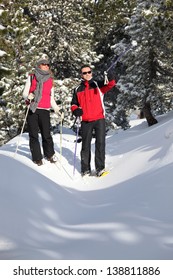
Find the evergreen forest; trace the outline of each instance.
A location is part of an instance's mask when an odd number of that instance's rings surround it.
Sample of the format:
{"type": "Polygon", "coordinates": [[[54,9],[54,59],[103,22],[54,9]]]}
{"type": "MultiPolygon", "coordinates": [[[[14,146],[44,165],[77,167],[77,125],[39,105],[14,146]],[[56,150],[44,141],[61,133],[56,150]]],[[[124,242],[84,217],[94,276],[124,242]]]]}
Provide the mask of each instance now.
{"type": "MultiPolygon", "coordinates": [[[[0,0],[0,145],[2,145],[20,133],[26,113],[26,106],[22,97],[22,93],[28,74],[32,72],[37,61],[42,57],[48,58],[51,63],[51,69],[54,75],[55,93],[56,99],[64,111],[65,115],[63,125],[72,129],[75,120],[70,111],[70,104],[73,90],[78,84],[80,80],[80,68],[82,64],[90,64],[93,70],[95,80],[104,79],[104,71],[114,76],[118,85],[105,95],[104,100],[106,111],[107,129],[129,128],[129,117],[132,112],[136,112],[140,118],[146,118],[149,126],[157,124],[157,116],[168,112],[173,109],[173,101],[172,97],[173,85],[173,0],[167,0],[57,0],[0,0]]],[[[56,127],[59,120],[52,111],[52,127],[56,127]]]]}

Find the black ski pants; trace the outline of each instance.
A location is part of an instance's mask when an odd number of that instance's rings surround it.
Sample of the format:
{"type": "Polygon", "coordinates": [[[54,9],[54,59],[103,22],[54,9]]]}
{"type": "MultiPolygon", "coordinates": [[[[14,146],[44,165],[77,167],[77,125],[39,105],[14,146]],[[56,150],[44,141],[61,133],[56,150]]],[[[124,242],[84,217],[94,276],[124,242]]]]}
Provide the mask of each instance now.
{"type": "Polygon", "coordinates": [[[93,132],[95,132],[95,165],[96,171],[100,171],[105,168],[105,119],[101,119],[94,121],[90,122],[82,121],[81,126],[82,145],[81,152],[81,172],[83,173],[87,171],[91,171],[91,144],[93,132]]]}
{"type": "Polygon", "coordinates": [[[37,109],[35,113],[33,113],[30,109],[27,118],[27,122],[29,134],[29,143],[33,161],[41,160],[42,158],[42,154],[39,139],[39,132],[40,132],[42,139],[42,145],[44,156],[48,158],[52,156],[55,153],[54,148],[53,140],[50,131],[50,112],[49,110],[41,109],[37,109]]]}

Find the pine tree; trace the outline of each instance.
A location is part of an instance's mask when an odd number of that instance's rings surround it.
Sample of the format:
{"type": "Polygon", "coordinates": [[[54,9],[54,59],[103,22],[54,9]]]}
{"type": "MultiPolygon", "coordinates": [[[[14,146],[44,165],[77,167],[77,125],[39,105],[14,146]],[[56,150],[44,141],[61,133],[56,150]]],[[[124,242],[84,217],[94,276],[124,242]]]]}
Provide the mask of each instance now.
{"type": "MultiPolygon", "coordinates": [[[[154,113],[163,113],[170,109],[170,102],[167,102],[169,98],[168,95],[173,85],[172,82],[172,66],[170,65],[170,61],[172,54],[172,41],[168,39],[172,37],[171,33],[172,25],[172,12],[169,6],[169,16],[166,16],[168,9],[162,1],[146,1],[138,0],[136,9],[134,11],[126,31],[130,37],[132,42],[134,42],[138,45],[130,51],[124,59],[124,63],[126,67],[125,75],[122,76],[119,81],[119,89],[123,94],[119,95],[118,102],[120,109],[122,105],[128,110],[136,106],[142,109],[146,112],[149,112],[150,106],[154,113]]],[[[157,122],[155,119],[147,119],[149,126],[157,122]]]]}
{"type": "Polygon", "coordinates": [[[7,52],[6,59],[1,60],[3,67],[7,71],[3,72],[1,70],[1,86],[2,90],[1,97],[5,105],[1,110],[1,114],[3,114],[3,119],[1,119],[0,127],[3,132],[3,135],[1,141],[6,141],[17,134],[22,124],[24,117],[25,112],[23,103],[21,93],[23,86],[23,81],[26,71],[22,64],[25,56],[25,45],[27,45],[27,41],[28,39],[27,35],[29,23],[26,19],[23,14],[23,10],[21,6],[21,1],[16,1],[13,4],[11,1],[3,0],[2,4],[4,12],[1,14],[1,18],[4,29],[1,40],[2,46],[7,52]]]}
{"type": "Polygon", "coordinates": [[[95,58],[96,54],[92,51],[91,42],[93,35],[93,29],[83,15],[83,11],[88,2],[89,1],[75,1],[59,0],[54,2],[50,1],[35,1],[31,0],[32,5],[27,7],[30,15],[36,19],[36,23],[32,30],[33,38],[33,44],[35,47],[35,52],[38,56],[44,53],[47,54],[51,61],[55,76],[61,78],[68,78],[75,75],[81,63],[91,63],[95,58]]]}
{"type": "MultiPolygon", "coordinates": [[[[106,1],[102,0],[97,2],[94,7],[95,13],[95,17],[93,21],[93,26],[96,21],[95,28],[96,38],[99,42],[95,42],[96,48],[97,53],[102,54],[102,59],[96,64],[97,72],[97,77],[103,76],[103,71],[108,70],[118,57],[125,48],[130,39],[129,35],[125,33],[125,28],[129,21],[134,8],[136,7],[136,1],[121,1],[123,0],[115,1],[110,0],[106,1]]],[[[124,128],[128,128],[129,126],[127,119],[126,109],[119,106],[117,107],[117,96],[121,94],[117,87],[113,87],[115,88],[105,95],[104,100],[106,107],[106,111],[107,127],[112,127],[121,126],[124,128]]],[[[124,72],[124,67],[121,61],[113,66],[108,72],[109,75],[113,77],[118,81],[121,76],[124,72]]]]}
{"type": "MultiPolygon", "coordinates": [[[[145,1],[141,0],[116,0],[98,1],[88,0],[84,1],[80,0],[75,1],[59,0],[53,2],[49,0],[24,0],[12,2],[8,0],[1,0],[0,15],[3,28],[0,29],[1,36],[0,40],[1,44],[0,59],[1,63],[0,70],[0,92],[1,98],[0,115],[1,119],[0,123],[1,135],[9,138],[19,132],[23,122],[26,107],[22,98],[22,92],[27,74],[33,70],[37,60],[45,54],[51,61],[51,68],[54,74],[55,93],[56,99],[61,101],[61,105],[65,110],[65,118],[64,125],[71,127],[74,120],[70,112],[70,103],[72,95],[72,90],[78,83],[80,78],[79,71],[81,64],[88,63],[94,68],[96,78],[103,78],[103,73],[112,63],[130,44],[137,43],[137,47],[132,47],[113,69],[112,73],[118,82],[118,87],[112,90],[105,98],[108,120],[110,124],[128,128],[128,115],[130,110],[136,107],[145,110],[145,114],[150,108],[156,115],[172,109],[171,97],[172,85],[172,44],[173,6],[172,1],[150,0],[145,1]]],[[[59,122],[52,113],[52,124],[59,122]]]]}
{"type": "MultiPolygon", "coordinates": [[[[65,110],[65,117],[64,125],[71,125],[73,120],[69,111],[70,107],[69,102],[71,95],[72,88],[79,82],[79,68],[84,63],[94,63],[98,58],[97,54],[93,50],[92,46],[93,36],[93,28],[85,17],[85,12],[91,1],[76,1],[58,0],[54,2],[42,0],[32,0],[25,7],[25,13],[27,16],[33,22],[33,26],[31,30],[30,41],[33,46],[32,50],[33,56],[32,61],[34,62],[40,58],[40,56],[46,55],[51,62],[51,68],[54,74],[55,94],[57,100],[61,99],[62,106],[65,110]]],[[[53,121],[53,117],[51,122],[56,122],[57,118],[53,121]]]]}

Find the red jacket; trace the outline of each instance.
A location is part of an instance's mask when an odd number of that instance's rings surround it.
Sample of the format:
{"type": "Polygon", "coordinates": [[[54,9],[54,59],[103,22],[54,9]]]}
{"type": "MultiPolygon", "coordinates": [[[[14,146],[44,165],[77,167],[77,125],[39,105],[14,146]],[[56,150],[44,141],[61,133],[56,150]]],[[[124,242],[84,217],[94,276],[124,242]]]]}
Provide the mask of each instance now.
{"type": "MultiPolygon", "coordinates": [[[[51,78],[49,79],[43,83],[42,94],[41,100],[39,102],[37,108],[49,109],[51,106],[51,90],[53,86],[53,79],[51,78]]],[[[33,74],[34,77],[33,77],[31,86],[29,92],[34,92],[34,91],[36,88],[37,83],[36,78],[33,74]]]]}
{"type": "Polygon", "coordinates": [[[115,79],[108,82],[108,84],[104,85],[104,81],[98,82],[97,82],[92,79],[89,81],[82,81],[81,83],[74,91],[71,104],[71,108],[72,112],[79,107],[83,109],[82,121],[94,121],[96,120],[105,118],[105,113],[103,101],[103,95],[116,85],[115,79]]]}

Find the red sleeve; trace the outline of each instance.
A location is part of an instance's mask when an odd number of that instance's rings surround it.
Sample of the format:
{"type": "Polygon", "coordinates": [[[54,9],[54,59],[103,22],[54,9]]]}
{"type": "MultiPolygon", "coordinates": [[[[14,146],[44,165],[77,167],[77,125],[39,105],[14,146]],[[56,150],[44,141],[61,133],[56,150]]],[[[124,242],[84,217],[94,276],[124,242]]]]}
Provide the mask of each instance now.
{"type": "Polygon", "coordinates": [[[101,92],[104,94],[114,87],[115,85],[116,87],[116,81],[114,80],[112,80],[108,82],[109,83],[100,87],[101,92]]]}

